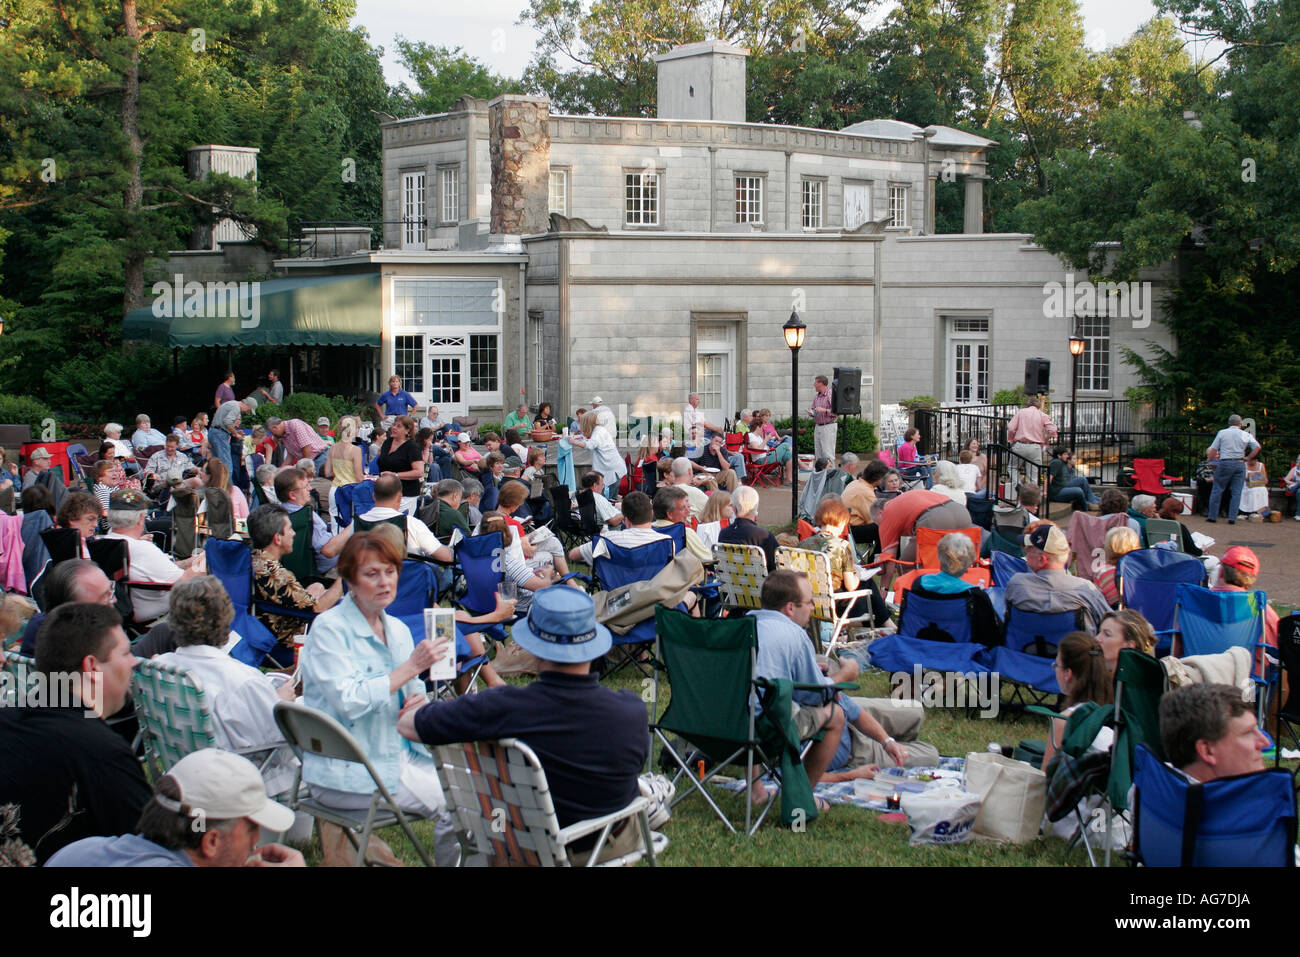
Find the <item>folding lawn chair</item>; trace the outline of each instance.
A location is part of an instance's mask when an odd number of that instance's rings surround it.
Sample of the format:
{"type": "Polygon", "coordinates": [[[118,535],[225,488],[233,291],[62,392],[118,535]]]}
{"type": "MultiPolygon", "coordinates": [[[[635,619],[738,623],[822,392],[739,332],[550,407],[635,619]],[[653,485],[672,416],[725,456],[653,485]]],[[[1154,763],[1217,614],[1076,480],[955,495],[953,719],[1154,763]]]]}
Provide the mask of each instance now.
{"type": "Polygon", "coordinates": [[[35,669],[35,658],[23,655],[16,651],[3,651],[3,672],[13,676],[13,682],[7,690],[0,685],[0,702],[6,706],[19,703],[19,689],[22,689],[21,700],[31,700],[38,692],[38,685],[43,682],[44,676],[35,669]],[[6,696],[12,700],[6,701],[6,696]]]}
{"type": "Polygon", "coordinates": [[[723,604],[730,609],[756,609],[761,607],[761,590],[767,575],[766,557],[762,547],[752,545],[718,543],[713,546],[714,574],[720,587],[723,604]]]}
{"type": "Polygon", "coordinates": [[[1145,743],[1137,747],[1135,776],[1134,857],[1139,864],[1156,867],[1294,867],[1297,829],[1296,793],[1290,772],[1272,769],[1195,784],[1162,762],[1145,743]]]}
{"type": "Polygon", "coordinates": [[[1145,536],[1148,547],[1154,547],[1159,543],[1171,543],[1173,551],[1182,553],[1182,526],[1177,521],[1157,518],[1147,518],[1145,524],[1145,536]]]}
{"type": "Polygon", "coordinates": [[[1288,679],[1288,693],[1286,699],[1278,706],[1274,731],[1275,753],[1275,767],[1280,766],[1282,747],[1281,730],[1285,728],[1293,744],[1300,749],[1300,739],[1297,735],[1297,729],[1300,725],[1300,614],[1293,613],[1279,621],[1277,640],[1281,666],[1288,679]]]}
{"type": "Polygon", "coordinates": [[[1161,549],[1139,549],[1120,556],[1116,572],[1123,606],[1141,612],[1151,624],[1157,636],[1157,657],[1169,652],[1174,627],[1175,593],[1180,584],[1204,585],[1206,580],[1205,566],[1193,556],[1161,549]]]}
{"type": "Polygon", "coordinates": [[[1014,575],[1029,572],[1029,566],[1024,559],[1003,551],[994,551],[991,557],[993,586],[1001,588],[1005,588],[1014,575]]]}
{"type": "MultiPolygon", "coordinates": [[[[658,540],[634,547],[620,546],[606,539],[604,543],[605,553],[593,559],[593,572],[601,590],[610,591],[635,582],[650,580],[671,562],[675,553],[672,540],[658,540]]],[[[655,619],[647,618],[633,626],[626,634],[613,633],[613,644],[608,656],[613,664],[602,671],[602,679],[610,677],[630,665],[649,678],[650,669],[639,659],[640,654],[655,642],[655,619]]]]}
{"type": "Polygon", "coordinates": [[[1133,458],[1134,484],[1135,491],[1156,496],[1166,496],[1169,492],[1167,484],[1178,483],[1183,481],[1182,477],[1164,474],[1165,459],[1149,459],[1133,458]]]}
{"type": "MultiPolygon", "coordinates": [[[[858,598],[870,596],[873,590],[861,587],[852,591],[834,592],[828,554],[822,552],[781,546],[776,550],[777,566],[805,573],[811,584],[814,603],[813,620],[831,622],[833,635],[825,651],[829,653],[839,641],[839,637],[848,625],[865,621],[874,638],[875,634],[874,618],[869,603],[865,614],[853,615],[852,611],[858,598]]],[[[877,573],[879,569],[873,568],[861,577],[863,584],[877,573]]]]}
{"type": "Polygon", "coordinates": [[[572,510],[573,506],[568,487],[564,485],[554,485],[548,491],[554,511],[554,520],[551,528],[560,539],[566,551],[581,545],[589,536],[584,535],[581,524],[573,518],[572,510]]]}
{"type": "Polygon", "coordinates": [[[1242,592],[1216,591],[1196,585],[1179,584],[1175,592],[1174,628],[1181,645],[1180,657],[1220,653],[1234,647],[1247,648],[1255,662],[1253,677],[1256,687],[1256,711],[1261,728],[1268,708],[1269,691],[1276,678],[1267,666],[1265,634],[1266,593],[1260,590],[1242,592]]]}
{"type": "Polygon", "coordinates": [[[986,647],[973,641],[973,609],[974,593],[970,590],[937,598],[905,591],[902,601],[897,634],[882,636],[871,643],[868,649],[872,665],[888,672],[912,674],[918,664],[923,670],[957,673],[974,673],[987,671],[980,658],[986,647]]]}
{"type": "Polygon", "coordinates": [[[583,837],[596,836],[585,866],[629,866],[644,858],[650,866],[656,866],[656,856],[669,846],[667,838],[651,830],[648,818],[649,799],[640,797],[618,812],[560,827],[541,762],[528,745],[511,737],[498,740],[441,745],[432,748],[443,790],[458,825],[458,835],[462,844],[462,864],[473,854],[485,854],[492,866],[572,866],[568,846],[583,837]],[[597,864],[600,853],[617,825],[626,821],[640,828],[643,845],[631,853],[597,864]]]}
{"type": "MultiPolygon", "coordinates": [[[[754,821],[750,784],[756,771],[780,776],[782,749],[797,748],[758,707],[770,699],[774,684],[756,676],[757,622],[751,615],[727,619],[697,619],[675,610],[656,608],[657,657],[663,662],[673,691],[661,718],[650,727],[677,768],[673,783],[686,782],[691,786],[680,790],[673,805],[697,791],[732,834],[736,829],[710,793],[707,784],[728,766],[743,764],[745,771],[745,831],[752,837],[776,800],[769,801],[754,821]],[[692,754],[678,753],[667,734],[674,734],[698,750],[692,754]]],[[[852,690],[850,685],[829,686],[794,684],[794,691],[824,692],[828,701],[839,689],[852,690]]],[[[656,675],[652,713],[659,713],[659,681],[656,675]]]]}
{"type": "Polygon", "coordinates": [[[1035,704],[1042,704],[1047,698],[1061,694],[1053,667],[1057,644],[1069,632],[1084,629],[1085,615],[1082,609],[1053,613],[1028,612],[1008,604],[1005,619],[1005,644],[991,649],[989,657],[995,671],[1013,686],[1012,702],[1024,704],[1023,695],[1029,696],[1035,704]]]}
{"type": "Polygon", "coordinates": [[[230,597],[236,611],[231,627],[242,639],[231,651],[231,656],[252,667],[267,665],[282,667],[292,664],[293,651],[281,645],[266,625],[256,617],[257,613],[283,615],[302,620],[304,632],[315,617],[315,612],[271,603],[254,601],[254,582],[250,547],[242,541],[211,538],[205,545],[205,557],[208,573],[218,578],[230,597]]]}
{"type": "Polygon", "coordinates": [[[319,820],[340,826],[357,851],[355,866],[365,866],[370,835],[376,830],[396,825],[400,826],[426,866],[434,866],[434,861],[411,827],[410,818],[420,819],[399,807],[355,738],[335,718],[297,702],[278,702],[273,713],[277,724],[300,764],[291,794],[290,808],[301,810],[319,820]],[[302,763],[307,754],[364,766],[376,786],[367,810],[346,810],[328,807],[317,801],[302,786],[302,763]]]}

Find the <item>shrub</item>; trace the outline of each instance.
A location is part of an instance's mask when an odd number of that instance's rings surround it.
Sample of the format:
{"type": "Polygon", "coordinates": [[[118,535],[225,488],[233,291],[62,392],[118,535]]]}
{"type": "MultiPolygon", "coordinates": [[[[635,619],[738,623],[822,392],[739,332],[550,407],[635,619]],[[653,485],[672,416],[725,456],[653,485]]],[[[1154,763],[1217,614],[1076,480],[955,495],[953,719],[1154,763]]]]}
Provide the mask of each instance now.
{"type": "Polygon", "coordinates": [[[933,409],[939,407],[939,402],[935,397],[927,395],[919,395],[914,397],[898,399],[898,404],[905,409],[909,411],[917,409],[933,409]]]}
{"type": "MultiPolygon", "coordinates": [[[[840,429],[836,441],[837,449],[842,448],[859,454],[869,452],[873,452],[879,448],[875,423],[863,418],[850,417],[840,420],[840,429]]],[[[813,419],[800,417],[799,422],[800,433],[796,453],[812,454],[815,448],[813,419]]],[[[791,419],[787,418],[773,423],[779,432],[788,433],[791,428],[791,419]]]]}
{"type": "Polygon", "coordinates": [[[34,440],[49,441],[63,437],[63,432],[57,421],[54,411],[33,397],[20,395],[0,395],[0,423],[5,424],[29,425],[34,440]],[[54,439],[49,438],[42,424],[54,422],[54,439]]]}
{"type": "Polygon", "coordinates": [[[1010,389],[1002,389],[995,392],[992,399],[992,404],[997,405],[1014,405],[1019,407],[1023,407],[1028,399],[1022,384],[1015,387],[1010,389]]]}
{"type": "Polygon", "coordinates": [[[243,417],[245,428],[251,424],[264,424],[267,418],[272,416],[283,419],[300,419],[314,427],[317,419],[322,416],[329,417],[332,428],[339,418],[333,398],[309,392],[295,392],[286,396],[278,407],[269,403],[261,403],[252,415],[243,417]]]}

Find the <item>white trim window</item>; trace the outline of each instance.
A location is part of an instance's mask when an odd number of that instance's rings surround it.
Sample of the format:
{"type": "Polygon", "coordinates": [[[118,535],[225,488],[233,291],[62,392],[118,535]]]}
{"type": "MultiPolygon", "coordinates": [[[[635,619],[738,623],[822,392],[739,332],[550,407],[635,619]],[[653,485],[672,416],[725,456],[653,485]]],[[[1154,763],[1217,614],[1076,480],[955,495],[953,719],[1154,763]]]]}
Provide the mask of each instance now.
{"type": "Polygon", "coordinates": [[[990,364],[989,317],[967,316],[948,317],[948,333],[949,389],[951,401],[966,405],[975,404],[980,405],[989,403],[990,397],[990,364]]]}
{"type": "Polygon", "coordinates": [[[754,175],[736,175],[735,180],[735,223],[763,224],[763,194],[764,180],[762,176],[754,175]]]}
{"type": "Polygon", "coordinates": [[[630,172],[625,174],[625,224],[629,226],[658,226],[660,222],[660,175],[656,172],[630,172]]]}
{"type": "Polygon", "coordinates": [[[426,171],[402,173],[402,248],[420,250],[426,248],[425,196],[426,184],[426,171]]]}
{"type": "Polygon", "coordinates": [[[1086,340],[1085,351],[1078,357],[1078,391],[1109,392],[1111,388],[1109,373],[1110,357],[1111,319],[1106,315],[1076,317],[1076,327],[1079,335],[1086,340]]]}
{"type": "Polygon", "coordinates": [[[890,184],[888,189],[889,207],[889,228],[906,228],[909,224],[909,210],[910,186],[903,184],[890,184]]]}
{"type": "Polygon", "coordinates": [[[459,166],[441,168],[439,172],[441,205],[440,222],[454,224],[459,222],[459,166]]]}
{"type": "Polygon", "coordinates": [[[550,169],[548,183],[548,212],[568,216],[567,198],[568,194],[567,185],[567,179],[568,171],[564,169],[550,169]]]}
{"type": "Polygon", "coordinates": [[[392,366],[421,405],[436,404],[444,414],[463,415],[469,407],[498,406],[502,400],[503,336],[502,315],[495,306],[502,301],[503,288],[498,280],[409,277],[393,277],[390,320],[393,337],[392,366]]]}
{"type": "Polygon", "coordinates": [[[803,228],[821,228],[823,224],[823,219],[825,184],[822,180],[806,179],[802,181],[801,196],[802,216],[801,220],[803,228]]]}

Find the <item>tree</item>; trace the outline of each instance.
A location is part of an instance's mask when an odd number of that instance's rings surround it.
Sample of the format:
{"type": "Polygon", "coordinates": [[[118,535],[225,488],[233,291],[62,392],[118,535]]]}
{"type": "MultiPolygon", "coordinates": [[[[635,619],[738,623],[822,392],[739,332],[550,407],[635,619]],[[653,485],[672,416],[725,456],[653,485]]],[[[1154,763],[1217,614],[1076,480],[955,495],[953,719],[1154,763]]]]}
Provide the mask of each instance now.
{"type": "Polygon", "coordinates": [[[401,65],[410,72],[419,89],[412,91],[403,83],[393,92],[400,111],[408,115],[433,114],[450,111],[460,96],[468,94],[486,100],[507,93],[522,93],[524,88],[521,82],[496,75],[476,59],[463,53],[461,47],[449,48],[411,41],[399,36],[396,41],[401,65]]]}

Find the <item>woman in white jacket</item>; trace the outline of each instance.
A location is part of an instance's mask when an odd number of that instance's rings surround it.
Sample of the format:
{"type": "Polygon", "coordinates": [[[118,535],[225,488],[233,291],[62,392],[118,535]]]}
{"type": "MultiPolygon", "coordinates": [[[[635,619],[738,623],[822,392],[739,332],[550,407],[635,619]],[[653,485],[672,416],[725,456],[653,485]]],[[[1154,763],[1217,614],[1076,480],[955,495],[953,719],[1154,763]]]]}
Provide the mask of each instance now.
{"type": "Polygon", "coordinates": [[[614,437],[604,426],[599,425],[596,413],[588,410],[579,419],[580,434],[570,435],[570,443],[586,448],[590,451],[592,460],[592,469],[599,472],[605,477],[605,496],[613,502],[616,498],[621,480],[627,473],[626,464],[615,442],[614,437]]]}

